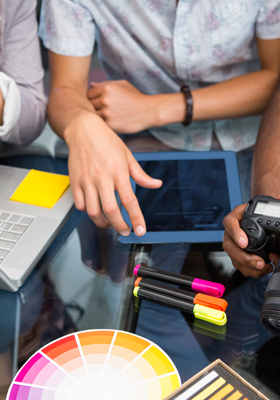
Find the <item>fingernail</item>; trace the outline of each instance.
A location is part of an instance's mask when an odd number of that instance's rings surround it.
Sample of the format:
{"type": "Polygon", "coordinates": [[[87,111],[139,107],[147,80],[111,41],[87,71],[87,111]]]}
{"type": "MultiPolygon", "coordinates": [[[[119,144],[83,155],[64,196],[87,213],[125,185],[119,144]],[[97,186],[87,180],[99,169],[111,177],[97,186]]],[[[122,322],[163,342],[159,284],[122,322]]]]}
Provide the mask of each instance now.
{"type": "Polygon", "coordinates": [[[136,235],[139,236],[143,236],[145,234],[145,230],[142,226],[138,226],[135,230],[136,235]]]}
{"type": "Polygon", "coordinates": [[[256,267],[258,270],[262,270],[264,266],[264,263],[259,261],[259,263],[258,261],[256,267]]]}
{"type": "Polygon", "coordinates": [[[239,237],[238,244],[239,246],[243,248],[246,246],[246,241],[242,236],[240,239],[239,237]]]}
{"type": "Polygon", "coordinates": [[[127,231],[122,231],[119,233],[123,236],[129,236],[130,234],[130,230],[125,230],[127,231]]]}

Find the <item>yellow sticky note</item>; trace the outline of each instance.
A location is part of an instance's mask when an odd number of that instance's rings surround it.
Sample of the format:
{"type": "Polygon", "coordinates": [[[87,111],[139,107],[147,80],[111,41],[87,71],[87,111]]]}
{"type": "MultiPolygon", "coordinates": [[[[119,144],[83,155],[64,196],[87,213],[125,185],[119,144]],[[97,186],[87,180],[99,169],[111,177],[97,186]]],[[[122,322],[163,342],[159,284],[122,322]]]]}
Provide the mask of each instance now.
{"type": "Polygon", "coordinates": [[[69,177],[67,176],[50,173],[35,170],[31,170],[24,179],[10,198],[11,200],[41,207],[52,208],[60,198],[70,184],[69,177]]]}

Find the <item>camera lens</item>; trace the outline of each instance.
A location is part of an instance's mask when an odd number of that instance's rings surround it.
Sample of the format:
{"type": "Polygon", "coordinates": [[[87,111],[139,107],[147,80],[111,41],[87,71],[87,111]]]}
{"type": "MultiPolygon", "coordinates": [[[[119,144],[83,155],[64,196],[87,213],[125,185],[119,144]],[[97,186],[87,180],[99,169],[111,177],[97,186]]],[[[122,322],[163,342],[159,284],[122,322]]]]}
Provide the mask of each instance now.
{"type": "Polygon", "coordinates": [[[262,311],[260,315],[260,321],[263,326],[275,334],[280,336],[280,267],[277,266],[274,271],[268,284],[264,297],[264,303],[262,311]]]}

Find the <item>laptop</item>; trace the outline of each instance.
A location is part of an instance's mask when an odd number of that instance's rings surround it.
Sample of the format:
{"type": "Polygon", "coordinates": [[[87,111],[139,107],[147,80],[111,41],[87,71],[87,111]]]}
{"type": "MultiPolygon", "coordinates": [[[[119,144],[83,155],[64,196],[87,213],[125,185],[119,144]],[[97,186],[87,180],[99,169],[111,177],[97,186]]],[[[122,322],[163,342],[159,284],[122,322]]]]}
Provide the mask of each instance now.
{"type": "Polygon", "coordinates": [[[17,291],[24,282],[30,273],[54,239],[72,212],[74,207],[74,203],[71,188],[67,189],[58,201],[51,209],[22,203],[9,200],[11,196],[30,170],[4,166],[0,166],[0,289],[12,291],[17,291]]]}

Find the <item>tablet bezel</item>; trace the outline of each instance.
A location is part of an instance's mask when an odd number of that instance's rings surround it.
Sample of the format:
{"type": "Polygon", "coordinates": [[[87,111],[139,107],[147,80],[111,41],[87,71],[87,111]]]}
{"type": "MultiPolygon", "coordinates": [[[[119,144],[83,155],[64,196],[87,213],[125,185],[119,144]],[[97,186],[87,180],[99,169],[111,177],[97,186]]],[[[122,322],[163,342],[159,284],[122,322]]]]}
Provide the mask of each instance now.
{"type": "MultiPolygon", "coordinates": [[[[177,160],[193,160],[224,159],[229,194],[229,198],[231,210],[238,205],[242,203],[242,199],[239,176],[236,155],[233,151],[202,151],[193,152],[169,152],[147,153],[134,153],[134,157],[138,161],[177,160]]],[[[156,243],[203,243],[222,242],[224,230],[214,231],[216,230],[211,230],[207,231],[188,231],[148,232],[143,236],[139,237],[133,232],[128,236],[117,236],[120,243],[145,243],[149,244],[156,243]]],[[[131,229],[132,227],[128,213],[122,205],[121,208],[121,212],[124,220],[131,229]]],[[[135,194],[136,188],[135,180],[131,179],[132,188],[135,194]]]]}

